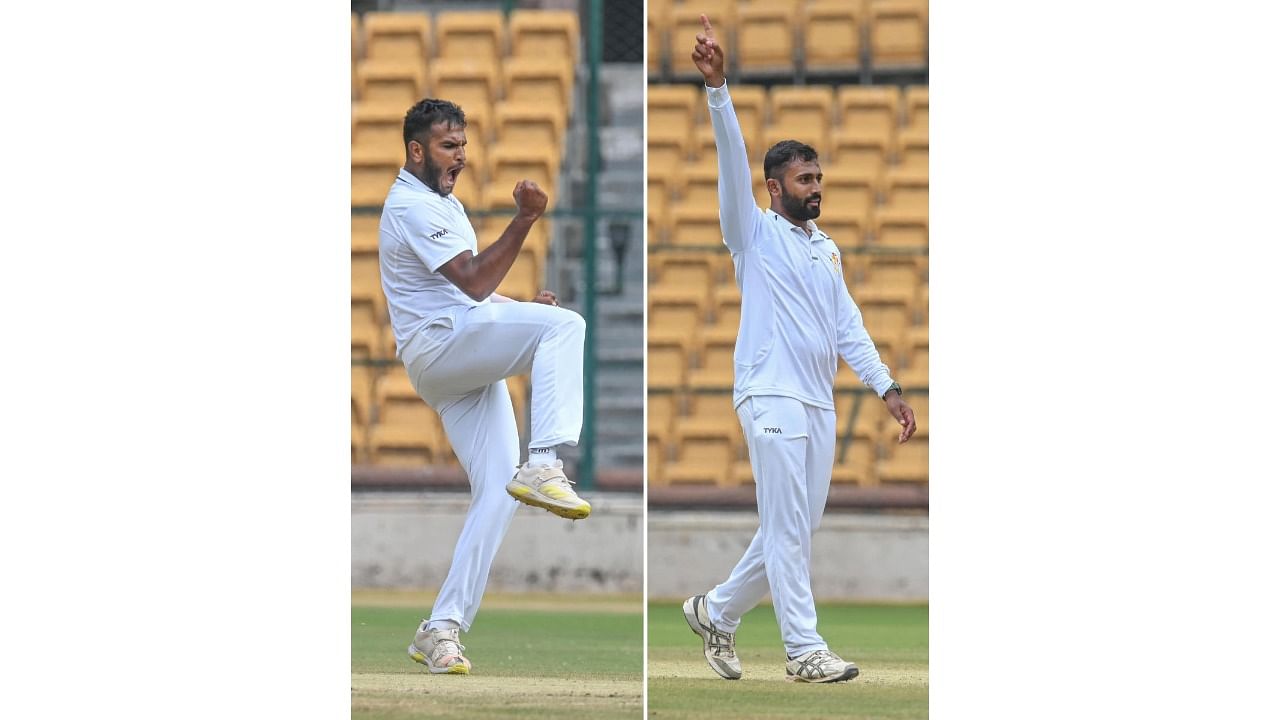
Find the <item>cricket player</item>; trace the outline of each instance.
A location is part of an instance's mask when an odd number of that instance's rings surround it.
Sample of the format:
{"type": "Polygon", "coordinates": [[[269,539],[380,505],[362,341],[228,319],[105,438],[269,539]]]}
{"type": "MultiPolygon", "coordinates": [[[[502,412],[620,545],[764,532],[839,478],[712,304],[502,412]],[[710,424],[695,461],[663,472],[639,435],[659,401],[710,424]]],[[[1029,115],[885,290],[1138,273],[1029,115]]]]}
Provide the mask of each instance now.
{"type": "Polygon", "coordinates": [[[735,632],[743,615],[770,593],[787,655],[787,679],[805,682],[850,681],[859,669],[832,652],[817,631],[817,618],[810,578],[811,535],[819,526],[828,494],[835,448],[834,378],[839,354],[882,400],[901,427],[899,442],[906,442],[916,430],[915,419],[862,324],[861,315],[845,285],[837,245],[812,221],[820,215],[823,176],[813,148],[793,140],[781,141],[765,153],[764,172],[772,206],[763,212],[755,206],[745,144],[726,83],[724,51],[705,15],[691,57],[705,81],[718,158],[719,215],[724,241],[730,250],[742,299],[740,327],[735,349],[734,405],[746,438],[755,481],[760,525],[746,552],[723,583],[684,602],[683,612],[691,628],[703,638],[705,659],[725,679],[741,678],[741,665],[735,649],[735,632]]]}
{"type": "MultiPolygon", "coordinates": [[[[514,499],[569,519],[585,519],[592,508],[572,490],[557,455],[558,445],[576,445],[581,429],[585,323],[579,314],[559,307],[554,293],[543,290],[530,302],[518,302],[494,293],[516,258],[531,227],[544,212],[548,197],[533,181],[519,181],[513,191],[517,214],[496,241],[482,252],[463,206],[451,192],[466,164],[466,119],[459,106],[444,100],[424,99],[409,110],[404,121],[405,164],[388,193],[380,223],[380,268],[398,355],[421,398],[438,413],[451,445],[469,479],[473,497],[445,579],[429,618],[424,620],[407,652],[434,673],[468,674],[472,666],[459,642],[459,631],[468,631],[479,607],[492,562],[518,505],[514,499]],[[519,464],[518,432],[505,377],[532,372],[531,435],[527,463],[519,464]]],[[[440,537],[435,552],[442,550],[447,539],[440,537]]]]}

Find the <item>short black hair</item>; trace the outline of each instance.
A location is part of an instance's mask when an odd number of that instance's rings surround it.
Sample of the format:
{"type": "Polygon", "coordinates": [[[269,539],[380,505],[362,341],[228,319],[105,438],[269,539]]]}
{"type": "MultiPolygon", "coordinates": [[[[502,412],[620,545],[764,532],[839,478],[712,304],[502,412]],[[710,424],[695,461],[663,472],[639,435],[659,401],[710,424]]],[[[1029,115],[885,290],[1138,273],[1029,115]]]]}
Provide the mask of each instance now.
{"type": "Polygon", "coordinates": [[[426,98],[416,104],[407,112],[404,122],[404,142],[407,146],[410,141],[415,139],[424,131],[428,131],[433,126],[442,122],[450,126],[455,126],[465,128],[466,122],[464,113],[458,105],[446,100],[426,98]]]}
{"type": "Polygon", "coordinates": [[[808,145],[795,140],[783,140],[772,146],[767,152],[764,159],[764,166],[765,178],[782,180],[782,169],[795,160],[806,162],[817,160],[817,153],[815,149],[808,145]]]}

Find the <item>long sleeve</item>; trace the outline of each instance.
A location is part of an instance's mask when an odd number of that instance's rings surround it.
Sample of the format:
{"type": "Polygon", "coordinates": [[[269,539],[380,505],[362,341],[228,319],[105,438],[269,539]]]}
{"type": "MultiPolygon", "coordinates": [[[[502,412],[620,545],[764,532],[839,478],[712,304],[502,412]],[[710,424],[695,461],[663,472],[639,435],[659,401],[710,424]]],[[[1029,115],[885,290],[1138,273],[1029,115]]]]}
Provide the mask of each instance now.
{"type": "Polygon", "coordinates": [[[873,341],[864,327],[861,314],[847,290],[839,302],[837,334],[838,352],[858,376],[861,381],[882,397],[893,383],[889,370],[882,361],[873,341]]]}
{"type": "Polygon", "coordinates": [[[747,249],[755,239],[757,223],[762,220],[752,192],[752,180],[744,138],[728,90],[727,82],[719,88],[707,87],[708,103],[717,152],[720,223],[724,241],[732,252],[741,252],[747,249]]]}

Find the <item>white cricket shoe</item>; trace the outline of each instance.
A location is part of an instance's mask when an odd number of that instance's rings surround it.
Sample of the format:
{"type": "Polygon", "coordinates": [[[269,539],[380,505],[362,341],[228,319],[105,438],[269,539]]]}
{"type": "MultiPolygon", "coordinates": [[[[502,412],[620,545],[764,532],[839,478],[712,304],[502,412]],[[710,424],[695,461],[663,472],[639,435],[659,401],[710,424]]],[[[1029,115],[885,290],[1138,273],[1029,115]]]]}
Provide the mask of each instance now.
{"type": "Polygon", "coordinates": [[[786,664],[787,679],[792,681],[818,683],[836,682],[851,680],[859,674],[859,670],[854,663],[845,661],[827,649],[819,649],[801,655],[793,659],[789,658],[786,664]]]}
{"type": "Polygon", "coordinates": [[[723,678],[733,680],[740,679],[742,674],[740,661],[736,653],[734,633],[730,633],[717,629],[710,619],[706,606],[705,595],[697,595],[686,600],[683,605],[685,619],[694,633],[702,636],[704,647],[704,656],[711,668],[723,678]]]}
{"type": "Polygon", "coordinates": [[[417,632],[413,642],[408,647],[408,653],[411,659],[426,666],[433,674],[470,674],[471,663],[462,653],[466,648],[459,643],[459,628],[429,630],[425,619],[417,632]]]}
{"type": "Polygon", "coordinates": [[[557,459],[552,465],[520,466],[512,480],[507,485],[507,492],[519,502],[544,509],[560,517],[576,520],[588,517],[591,511],[591,505],[577,495],[563,471],[563,462],[557,459]]]}

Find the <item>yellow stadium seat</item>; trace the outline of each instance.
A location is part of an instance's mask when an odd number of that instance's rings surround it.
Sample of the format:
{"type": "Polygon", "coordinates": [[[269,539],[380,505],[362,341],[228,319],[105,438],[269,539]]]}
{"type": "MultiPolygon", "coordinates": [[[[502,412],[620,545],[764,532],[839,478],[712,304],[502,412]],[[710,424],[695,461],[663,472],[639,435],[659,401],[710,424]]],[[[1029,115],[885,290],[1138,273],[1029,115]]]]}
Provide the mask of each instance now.
{"type": "Polygon", "coordinates": [[[681,205],[671,210],[671,241],[674,245],[703,247],[707,249],[717,249],[723,246],[718,207],[701,205],[697,206],[681,205]]]}
{"type": "Polygon", "coordinates": [[[651,128],[648,134],[647,144],[649,168],[650,172],[671,175],[677,173],[684,165],[689,154],[690,141],[688,133],[677,128],[651,128]]]}
{"type": "Polygon", "coordinates": [[[806,70],[834,70],[853,71],[861,65],[861,34],[858,9],[846,0],[818,0],[804,8],[802,23],[804,42],[803,48],[806,70]]]}
{"type": "Polygon", "coordinates": [[[891,298],[862,298],[855,292],[854,297],[862,314],[864,326],[886,362],[892,369],[896,363],[891,362],[898,353],[898,349],[902,347],[902,340],[907,327],[911,324],[911,314],[909,304],[901,299],[891,298]]]}
{"type": "Polygon", "coordinates": [[[357,60],[363,58],[360,39],[362,35],[362,28],[359,14],[351,13],[351,66],[353,70],[356,66],[357,60]]]}
{"type": "Polygon", "coordinates": [[[551,148],[517,145],[505,143],[495,146],[489,158],[490,180],[482,194],[481,204],[485,209],[515,208],[512,192],[518,181],[527,179],[535,182],[548,196],[548,209],[553,207],[556,200],[556,183],[559,171],[559,157],[551,148]]]}
{"type": "Polygon", "coordinates": [[[861,219],[861,225],[865,228],[871,210],[876,204],[878,185],[878,175],[873,171],[856,164],[833,163],[830,167],[823,165],[824,176],[822,181],[823,205],[822,215],[817,220],[820,227],[826,228],[826,222],[829,216],[828,210],[847,211],[861,219]]]}
{"type": "Polygon", "coordinates": [[[880,483],[927,483],[929,479],[928,444],[928,432],[918,427],[914,436],[906,444],[899,444],[895,441],[884,443],[889,456],[878,464],[877,473],[880,483]]]}
{"type": "Polygon", "coordinates": [[[442,57],[432,61],[428,67],[432,96],[458,104],[469,117],[478,105],[486,106],[485,115],[498,96],[501,80],[497,63],[485,57],[442,57]]]}
{"type": "MultiPolygon", "coordinates": [[[[353,283],[351,295],[351,312],[353,326],[360,324],[372,327],[377,327],[387,320],[387,304],[382,292],[380,284],[371,284],[358,280],[353,274],[353,283]]],[[[369,343],[371,347],[376,340],[370,335],[369,343]]]]}
{"type": "Polygon", "coordinates": [[[681,342],[673,339],[656,339],[651,336],[648,340],[647,359],[648,383],[650,389],[676,389],[684,387],[688,364],[687,354],[681,342]]]}
{"type": "Polygon", "coordinates": [[[699,366],[691,369],[687,383],[692,390],[732,388],[734,383],[734,351],[736,339],[718,338],[705,341],[699,353],[701,362],[699,366]]]}
{"type": "Polygon", "coordinates": [[[716,166],[703,165],[686,167],[680,177],[680,204],[685,205],[704,206],[709,205],[718,207],[719,200],[718,193],[719,170],[716,166]]]}
{"type": "Polygon", "coordinates": [[[666,32],[666,26],[661,18],[665,17],[660,9],[656,9],[651,1],[647,21],[647,66],[649,77],[655,77],[661,74],[663,62],[666,52],[664,39],[666,32]]]}
{"type": "Polygon", "coordinates": [[[899,168],[927,173],[929,160],[929,140],[927,127],[904,129],[899,133],[897,143],[897,155],[899,168]]]}
{"type": "Polygon", "coordinates": [[[498,294],[520,301],[531,300],[543,285],[543,268],[542,259],[534,249],[522,247],[514,263],[496,290],[498,294]]]}
{"type": "Polygon", "coordinates": [[[550,107],[545,103],[509,102],[499,102],[495,109],[496,135],[499,143],[551,148],[558,157],[561,152],[564,129],[564,115],[559,109],[550,107]]]}
{"type": "MultiPolygon", "coordinates": [[[[906,356],[908,360],[903,369],[896,373],[895,377],[907,388],[929,387],[929,345],[927,331],[927,326],[909,328],[906,335],[906,356]]],[[[927,408],[927,395],[913,395],[908,398],[908,403],[916,411],[918,426],[923,422],[920,418],[917,397],[925,398],[927,408]]]]}
{"type": "Polygon", "coordinates": [[[563,57],[523,58],[506,62],[502,69],[505,97],[508,101],[536,103],[561,111],[567,117],[570,113],[573,100],[573,66],[563,57]]]}
{"type": "Polygon", "coordinates": [[[726,413],[724,417],[708,422],[701,419],[677,419],[675,425],[676,453],[677,459],[666,466],[665,477],[668,484],[707,484],[724,486],[729,484],[729,471],[738,458],[741,433],[734,418],[726,413]]]}
{"type": "Polygon", "coordinates": [[[774,87],[769,96],[771,120],[769,125],[771,133],[783,133],[816,130],[824,136],[829,135],[832,125],[833,91],[830,86],[819,85],[802,87],[792,86],[774,87]]]}
{"type": "Polygon", "coordinates": [[[928,173],[926,168],[912,167],[894,167],[886,175],[884,193],[887,208],[910,210],[928,214],[928,173]]]}
{"type": "Polygon", "coordinates": [[[351,202],[353,206],[376,206],[382,204],[403,163],[403,155],[398,160],[379,152],[371,155],[352,151],[351,174],[352,191],[351,202]]]}
{"type": "Polygon", "coordinates": [[[837,107],[841,128],[847,131],[854,131],[865,136],[880,137],[892,139],[899,125],[900,101],[900,91],[894,86],[846,86],[841,88],[838,94],[837,107]]]}
{"type": "Polygon", "coordinates": [[[820,229],[832,238],[838,248],[844,250],[864,246],[866,242],[867,226],[867,210],[856,205],[844,206],[837,202],[824,198],[821,216],[815,221],[820,229]]]}
{"type": "Polygon", "coordinates": [[[376,214],[359,214],[353,213],[351,217],[352,227],[352,252],[369,252],[377,254],[379,246],[379,230],[380,216],[376,214]]]}
{"type": "Polygon", "coordinates": [[[370,431],[370,449],[375,464],[402,466],[417,466],[447,462],[452,458],[438,415],[418,396],[405,372],[397,369],[386,373],[379,379],[375,392],[377,407],[377,419],[370,431]]]}
{"type": "Polygon", "coordinates": [[[878,69],[898,67],[922,67],[926,65],[927,42],[927,5],[913,0],[876,0],[871,7],[869,37],[872,65],[878,69]]]}
{"type": "MultiPolygon", "coordinates": [[[[764,145],[766,149],[784,140],[795,140],[811,146],[818,154],[818,161],[820,166],[830,147],[829,135],[815,125],[803,126],[794,124],[786,126],[773,125],[765,132],[764,145]]],[[[761,153],[759,161],[760,175],[763,179],[763,161],[764,153],[761,153]]]]}
{"type": "Polygon", "coordinates": [[[695,123],[695,114],[700,111],[707,112],[699,104],[700,99],[705,103],[704,96],[700,97],[697,88],[691,85],[651,85],[648,89],[647,108],[649,132],[656,129],[678,131],[689,135],[695,123]]]}
{"type": "MultiPolygon", "coordinates": [[[[735,0],[700,0],[700,2],[672,6],[669,16],[668,47],[671,60],[672,76],[683,78],[701,77],[690,58],[692,50],[696,43],[696,36],[704,31],[699,15],[706,14],[718,37],[730,43],[733,39],[735,0]]],[[[740,46],[730,45],[741,50],[740,46]]]]}
{"type": "Polygon", "coordinates": [[[436,17],[437,36],[440,58],[473,58],[496,64],[506,55],[506,37],[504,20],[501,11],[441,11],[436,17]]]}
{"type": "Polygon", "coordinates": [[[403,162],[405,154],[405,145],[403,139],[403,125],[407,108],[397,105],[377,103],[355,103],[353,109],[352,150],[366,157],[379,157],[403,162]]]}
{"type": "Polygon", "coordinates": [[[374,399],[374,369],[366,365],[351,365],[351,462],[365,462],[369,448],[369,427],[374,399]]]}
{"type": "Polygon", "coordinates": [[[656,432],[651,425],[647,434],[647,453],[645,461],[647,472],[648,487],[652,488],[666,485],[664,474],[668,444],[665,437],[656,432]]]}
{"type": "Polygon", "coordinates": [[[928,86],[909,86],[905,92],[905,99],[907,128],[921,128],[928,130],[928,86]]]}
{"type": "MultiPolygon", "coordinates": [[[[662,225],[666,224],[670,203],[669,176],[662,174],[655,175],[651,173],[648,177],[647,182],[648,191],[646,203],[646,214],[650,223],[656,223],[662,225]]],[[[651,241],[650,248],[655,243],[651,241]]]]}
{"type": "Polygon", "coordinates": [[[571,10],[532,9],[528,10],[517,9],[512,12],[509,21],[509,30],[511,41],[511,56],[523,58],[534,57],[553,57],[568,58],[572,64],[578,63],[579,31],[577,14],[571,10]]]}
{"type": "Polygon", "coordinates": [[[754,74],[768,73],[789,75],[793,72],[795,63],[795,24],[796,14],[793,8],[776,3],[749,6],[738,10],[736,23],[737,29],[735,44],[738,66],[743,73],[754,74]]]}
{"type": "Polygon", "coordinates": [[[852,127],[840,127],[833,131],[830,163],[839,167],[878,177],[887,165],[893,148],[891,134],[873,130],[869,131],[852,127]]]}
{"type": "Polygon", "coordinates": [[[741,308],[741,297],[739,289],[730,283],[717,286],[713,292],[714,324],[706,327],[703,332],[703,341],[712,342],[728,339],[736,340],[739,328],[741,308]]]}
{"type": "Polygon", "coordinates": [[[356,67],[358,96],[361,102],[382,103],[403,106],[406,110],[426,95],[426,73],[421,66],[406,66],[395,61],[377,60],[365,60],[356,67]]]}
{"type": "Polygon", "coordinates": [[[366,14],[364,19],[366,59],[386,60],[421,66],[430,54],[430,17],[424,13],[412,13],[372,12],[366,14]]]}
{"type": "Polygon", "coordinates": [[[369,322],[368,316],[360,315],[352,315],[350,350],[352,359],[359,361],[367,361],[381,356],[380,349],[382,345],[380,325],[369,322]]]}
{"type": "Polygon", "coordinates": [[[707,312],[705,298],[697,293],[681,295],[677,293],[664,294],[660,292],[662,286],[657,286],[650,291],[648,324],[650,342],[677,343],[687,357],[696,343],[699,332],[707,312]]]}
{"type": "Polygon", "coordinates": [[[898,254],[873,254],[868,257],[864,279],[856,289],[858,298],[869,297],[887,297],[910,303],[914,302],[917,288],[921,282],[921,273],[922,257],[914,254],[898,254]]]}
{"type": "Polygon", "coordinates": [[[711,290],[716,284],[716,262],[714,252],[680,252],[650,258],[650,277],[656,276],[661,286],[668,288],[680,288],[699,291],[702,295],[709,298],[711,290]]]}
{"type": "Polygon", "coordinates": [[[648,392],[647,425],[650,433],[655,434],[659,437],[664,439],[670,436],[673,419],[677,414],[679,396],[673,392],[652,392],[648,392]]]}

